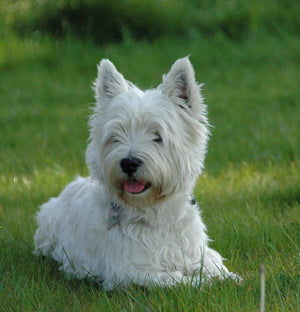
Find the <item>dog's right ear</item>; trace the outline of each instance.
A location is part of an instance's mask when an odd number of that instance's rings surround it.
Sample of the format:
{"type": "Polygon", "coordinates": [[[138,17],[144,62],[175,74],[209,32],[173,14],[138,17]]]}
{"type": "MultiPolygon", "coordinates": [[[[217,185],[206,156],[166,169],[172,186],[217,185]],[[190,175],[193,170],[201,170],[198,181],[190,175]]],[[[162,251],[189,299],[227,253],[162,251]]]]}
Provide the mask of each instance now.
{"type": "Polygon", "coordinates": [[[105,98],[109,98],[111,99],[120,94],[128,90],[128,85],[122,74],[119,73],[115,67],[112,62],[107,59],[103,59],[98,66],[98,75],[96,80],[94,84],[95,95],[98,102],[99,101],[105,98]]]}

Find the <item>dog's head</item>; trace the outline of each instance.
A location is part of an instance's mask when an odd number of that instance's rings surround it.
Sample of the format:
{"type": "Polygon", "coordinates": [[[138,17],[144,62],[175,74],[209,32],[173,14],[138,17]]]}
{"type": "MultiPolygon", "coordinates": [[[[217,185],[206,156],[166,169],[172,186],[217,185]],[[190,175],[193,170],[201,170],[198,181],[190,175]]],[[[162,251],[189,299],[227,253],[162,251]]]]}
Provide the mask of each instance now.
{"type": "Polygon", "coordinates": [[[90,121],[90,141],[87,151],[87,162],[92,176],[100,180],[111,194],[130,206],[139,207],[148,207],[161,200],[177,192],[192,192],[197,176],[201,173],[205,156],[208,135],[206,111],[200,92],[200,87],[196,82],[193,68],[188,58],[176,60],[168,74],[163,76],[163,82],[156,89],[143,91],[124,79],[109,60],[102,60],[98,68],[98,76],[95,82],[95,91],[97,103],[90,121]]]}

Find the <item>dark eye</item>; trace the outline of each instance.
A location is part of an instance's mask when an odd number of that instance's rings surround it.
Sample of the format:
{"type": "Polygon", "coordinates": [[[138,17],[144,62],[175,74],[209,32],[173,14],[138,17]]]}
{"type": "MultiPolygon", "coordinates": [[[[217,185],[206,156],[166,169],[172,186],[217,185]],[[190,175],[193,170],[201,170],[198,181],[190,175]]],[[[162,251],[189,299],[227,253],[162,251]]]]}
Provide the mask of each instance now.
{"type": "Polygon", "coordinates": [[[158,132],[157,134],[156,132],[155,136],[156,137],[152,140],[157,143],[162,143],[162,138],[158,132]]]}
{"type": "Polygon", "coordinates": [[[119,139],[115,136],[111,136],[108,141],[108,142],[113,143],[118,143],[119,141],[119,139]]]}

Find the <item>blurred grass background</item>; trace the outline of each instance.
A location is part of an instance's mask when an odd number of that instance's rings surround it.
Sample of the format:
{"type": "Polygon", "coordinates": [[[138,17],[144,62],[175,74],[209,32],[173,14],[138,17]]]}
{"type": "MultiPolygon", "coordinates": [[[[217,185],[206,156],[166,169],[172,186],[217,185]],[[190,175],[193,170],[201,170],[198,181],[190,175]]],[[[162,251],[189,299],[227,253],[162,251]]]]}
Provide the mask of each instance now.
{"type": "Polygon", "coordinates": [[[0,259],[0,299],[4,311],[107,311],[241,311],[257,311],[259,306],[259,264],[265,262],[267,271],[267,309],[271,311],[298,311],[300,304],[299,244],[300,236],[300,176],[299,172],[300,120],[299,62],[300,48],[299,1],[266,0],[262,1],[220,1],[136,0],[122,1],[70,0],[66,1],[42,0],[0,1],[0,259]],[[209,110],[209,118],[213,127],[204,174],[198,181],[195,194],[203,210],[203,214],[214,247],[226,258],[228,267],[244,276],[244,284],[238,287],[231,283],[218,283],[200,290],[182,286],[171,290],[158,289],[149,291],[133,287],[126,291],[115,291],[108,294],[88,281],[80,282],[65,279],[52,261],[38,259],[31,254],[35,227],[34,215],[39,205],[58,193],[78,174],[87,175],[84,157],[88,135],[87,122],[90,106],[94,101],[91,85],[96,76],[96,64],[104,57],[112,60],[125,77],[142,88],[155,87],[176,59],[190,54],[196,73],[197,81],[205,83],[203,91],[209,110]]]}
{"type": "Polygon", "coordinates": [[[254,35],[262,30],[274,33],[288,31],[294,33],[299,32],[300,25],[299,18],[299,12],[300,6],[298,1],[292,0],[283,1],[273,0],[261,1],[257,0],[251,1],[233,0],[227,1],[217,0],[213,1],[205,0],[201,1],[193,0],[184,1],[176,0],[123,0],[119,1],[115,0],[108,1],[102,0],[30,0],[2,1],[2,17],[3,24],[22,34],[27,34],[35,31],[49,33],[56,36],[64,36],[70,33],[75,34],[81,38],[91,38],[100,43],[123,40],[124,32],[128,31],[135,39],[154,39],[167,35],[185,36],[194,31],[199,31],[204,35],[213,35],[221,31],[228,37],[234,40],[242,40],[245,36],[254,35]]]}

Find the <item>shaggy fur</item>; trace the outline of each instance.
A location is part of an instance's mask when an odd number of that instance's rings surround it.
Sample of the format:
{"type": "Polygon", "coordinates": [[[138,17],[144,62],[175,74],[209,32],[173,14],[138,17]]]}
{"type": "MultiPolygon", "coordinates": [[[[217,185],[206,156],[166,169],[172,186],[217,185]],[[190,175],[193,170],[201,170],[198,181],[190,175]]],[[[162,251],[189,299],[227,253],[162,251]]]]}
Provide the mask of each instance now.
{"type": "Polygon", "coordinates": [[[194,70],[188,58],[176,60],[168,74],[163,76],[163,82],[154,90],[142,91],[124,79],[109,60],[102,60],[98,68],[98,76],[95,83],[96,102],[90,121],[90,141],[85,155],[90,172],[90,177],[86,178],[79,177],[67,186],[59,196],[42,205],[37,217],[38,227],[34,237],[36,254],[49,255],[60,263],[63,270],[79,278],[90,277],[102,282],[106,290],[118,286],[125,287],[132,283],[149,286],[153,285],[170,286],[180,282],[194,284],[213,277],[226,278],[238,278],[235,274],[229,272],[223,264],[223,260],[219,253],[208,247],[209,240],[197,205],[191,195],[197,178],[203,169],[208,133],[208,123],[199,85],[195,81],[194,70]]]}

